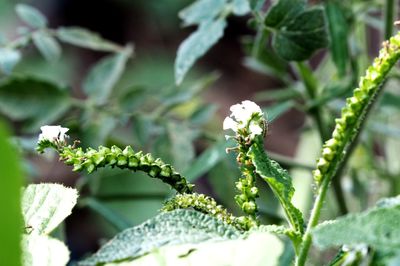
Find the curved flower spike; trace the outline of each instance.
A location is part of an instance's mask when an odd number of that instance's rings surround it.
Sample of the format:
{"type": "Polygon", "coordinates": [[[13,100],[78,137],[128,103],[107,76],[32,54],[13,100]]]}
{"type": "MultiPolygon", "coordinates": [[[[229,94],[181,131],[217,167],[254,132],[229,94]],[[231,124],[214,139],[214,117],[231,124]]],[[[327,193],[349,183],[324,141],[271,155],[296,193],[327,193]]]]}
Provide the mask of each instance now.
{"type": "Polygon", "coordinates": [[[66,140],[70,137],[65,133],[69,131],[69,130],[70,129],[66,128],[59,126],[61,125],[53,126],[46,125],[41,127],[41,133],[39,136],[38,141],[38,145],[37,149],[39,152],[43,152],[46,147],[48,147],[52,146],[56,148],[60,146],[61,145],[62,146],[66,144],[66,140]]]}

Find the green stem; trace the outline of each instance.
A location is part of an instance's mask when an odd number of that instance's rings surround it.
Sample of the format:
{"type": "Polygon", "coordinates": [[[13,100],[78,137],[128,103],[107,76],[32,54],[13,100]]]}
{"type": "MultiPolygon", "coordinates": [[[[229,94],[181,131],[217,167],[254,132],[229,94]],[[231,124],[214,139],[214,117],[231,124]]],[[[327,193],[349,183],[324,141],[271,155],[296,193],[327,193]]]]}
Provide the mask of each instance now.
{"type": "Polygon", "coordinates": [[[390,38],[393,34],[393,30],[394,16],[396,8],[395,4],[395,0],[386,0],[385,3],[385,8],[384,12],[385,24],[384,38],[385,40],[390,38]]]}

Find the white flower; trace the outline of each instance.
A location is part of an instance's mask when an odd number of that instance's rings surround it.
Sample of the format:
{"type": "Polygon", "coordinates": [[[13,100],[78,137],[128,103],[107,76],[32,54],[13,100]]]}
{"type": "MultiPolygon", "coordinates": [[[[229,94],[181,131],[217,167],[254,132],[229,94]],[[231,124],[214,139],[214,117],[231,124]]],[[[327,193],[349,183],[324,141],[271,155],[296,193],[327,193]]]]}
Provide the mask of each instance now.
{"type": "Polygon", "coordinates": [[[257,113],[262,114],[262,110],[261,109],[258,105],[251,101],[247,100],[245,100],[240,104],[236,104],[230,107],[230,111],[232,112],[231,116],[232,116],[239,122],[245,123],[251,119],[254,113],[257,113]]]}
{"type": "Polygon", "coordinates": [[[58,125],[59,126],[51,126],[45,125],[47,126],[42,126],[41,129],[42,132],[39,136],[39,142],[44,141],[49,141],[53,143],[61,142],[65,142],[68,137],[68,135],[66,135],[66,133],[69,129],[68,128],[64,128],[58,125]]]}

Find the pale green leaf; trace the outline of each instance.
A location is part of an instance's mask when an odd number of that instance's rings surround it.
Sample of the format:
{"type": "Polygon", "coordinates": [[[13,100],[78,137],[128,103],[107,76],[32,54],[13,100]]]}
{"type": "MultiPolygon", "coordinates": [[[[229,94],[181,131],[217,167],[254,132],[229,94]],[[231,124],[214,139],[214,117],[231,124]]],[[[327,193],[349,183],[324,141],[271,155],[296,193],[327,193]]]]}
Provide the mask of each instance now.
{"type": "Polygon", "coordinates": [[[85,79],[83,83],[83,88],[86,94],[98,104],[104,104],[108,98],[111,94],[114,87],[119,80],[125,68],[126,63],[131,52],[123,52],[113,55],[109,56],[101,60],[95,65],[91,69],[85,79]]]}
{"type": "Polygon", "coordinates": [[[233,0],[232,3],[233,9],[233,13],[236,15],[241,16],[246,14],[250,12],[251,11],[250,4],[248,0],[233,0]]]}
{"type": "Polygon", "coordinates": [[[47,23],[47,19],[45,17],[40,11],[33,7],[29,5],[25,4],[17,4],[16,7],[16,11],[21,20],[22,20],[26,23],[32,27],[37,28],[41,28],[46,27],[47,23]]]}
{"type": "Polygon", "coordinates": [[[119,46],[109,41],[104,39],[99,35],[88,30],[84,28],[76,27],[59,27],[56,32],[56,36],[62,41],[69,44],[94,50],[103,51],[120,51],[119,46]]]}
{"type": "Polygon", "coordinates": [[[222,12],[226,4],[226,0],[198,0],[191,5],[187,7],[179,12],[179,17],[182,19],[185,26],[200,24],[214,19],[218,14],[222,12]]]}
{"type": "Polygon", "coordinates": [[[40,52],[44,57],[47,61],[53,62],[60,58],[61,52],[61,48],[57,41],[50,34],[45,31],[36,31],[32,36],[33,41],[35,45],[40,52]]]}
{"type": "Polygon", "coordinates": [[[293,101],[285,101],[281,102],[263,109],[263,111],[265,114],[266,118],[268,122],[271,122],[278,118],[285,113],[291,109],[295,104],[295,102],[293,101]]]}
{"type": "Polygon", "coordinates": [[[22,211],[26,229],[29,228],[32,233],[45,234],[49,234],[54,229],[70,214],[73,207],[75,206],[78,195],[76,190],[72,188],[68,188],[58,184],[33,184],[24,189],[22,199],[22,211]]]}
{"type": "Polygon", "coordinates": [[[9,48],[0,48],[0,71],[6,74],[10,74],[15,66],[21,59],[21,53],[17,50],[9,48]]]}
{"type": "Polygon", "coordinates": [[[9,138],[9,134],[1,120],[0,123],[0,167],[1,171],[0,186],[3,190],[0,194],[0,208],[2,213],[2,217],[0,221],[0,234],[1,238],[0,245],[0,262],[6,262],[10,265],[21,266],[21,251],[20,247],[21,235],[21,230],[23,227],[21,212],[20,197],[20,189],[22,185],[22,174],[20,165],[21,159],[18,155],[16,147],[13,147],[9,138]]]}
{"type": "Polygon", "coordinates": [[[285,212],[291,226],[293,226],[297,232],[303,232],[303,219],[302,214],[291,202],[294,192],[291,178],[286,170],[282,169],[280,165],[276,162],[269,159],[265,153],[262,145],[258,141],[251,146],[251,147],[248,153],[255,167],[256,173],[269,185],[281,204],[285,212]]]}
{"type": "Polygon", "coordinates": [[[199,28],[186,39],[182,43],[178,49],[177,56],[175,62],[175,80],[177,84],[180,84],[183,80],[185,76],[188,71],[193,65],[197,59],[198,59],[206,53],[223,35],[224,30],[226,26],[226,21],[223,19],[218,19],[213,21],[208,21],[204,23],[200,24],[199,28]]]}
{"type": "Polygon", "coordinates": [[[195,266],[219,266],[223,265],[236,266],[250,265],[252,266],[279,265],[279,260],[280,256],[284,251],[284,245],[280,239],[274,235],[266,232],[262,233],[253,233],[246,239],[238,239],[212,243],[208,242],[204,243],[169,246],[157,249],[147,255],[132,261],[106,264],[108,266],[142,266],[155,265],[178,266],[184,266],[188,265],[195,266]]]}
{"type": "Polygon", "coordinates": [[[130,260],[164,246],[177,245],[191,243],[197,243],[205,241],[219,241],[238,238],[240,236],[240,232],[232,226],[228,225],[213,217],[191,210],[176,210],[170,212],[162,213],[142,224],[133,228],[127,229],[117,235],[107,243],[96,253],[87,259],[79,263],[79,265],[86,266],[125,260],[130,260]]]}
{"type": "Polygon", "coordinates": [[[379,250],[400,250],[400,228],[398,222],[400,219],[400,197],[396,197],[383,200],[377,204],[377,206],[364,212],[357,214],[350,214],[332,221],[327,221],[318,225],[312,232],[314,243],[321,248],[325,248],[333,246],[360,244],[366,244],[379,250]]]}
{"type": "Polygon", "coordinates": [[[66,265],[69,260],[69,251],[65,244],[58,240],[45,235],[29,234],[30,235],[23,234],[22,245],[23,254],[22,261],[24,266],[61,266],[66,265]]]}

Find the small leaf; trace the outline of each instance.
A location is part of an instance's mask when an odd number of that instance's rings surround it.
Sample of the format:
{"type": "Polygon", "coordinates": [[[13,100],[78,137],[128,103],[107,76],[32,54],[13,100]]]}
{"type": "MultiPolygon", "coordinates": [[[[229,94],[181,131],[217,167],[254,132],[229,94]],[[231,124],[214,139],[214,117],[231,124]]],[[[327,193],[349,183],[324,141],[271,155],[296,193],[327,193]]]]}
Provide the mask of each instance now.
{"type": "Polygon", "coordinates": [[[228,225],[217,219],[193,210],[176,210],[170,212],[162,213],[157,216],[138,226],[125,230],[117,235],[102,247],[93,255],[87,259],[79,263],[79,265],[88,266],[124,260],[133,259],[161,247],[166,246],[193,243],[197,243],[205,241],[219,241],[238,238],[240,236],[240,232],[232,226],[228,225]]]}
{"type": "Polygon", "coordinates": [[[0,69],[3,73],[8,74],[10,74],[17,63],[20,61],[21,57],[21,53],[17,50],[10,48],[0,48],[0,69]]]}
{"type": "Polygon", "coordinates": [[[75,206],[77,198],[77,191],[71,188],[67,188],[61,185],[55,184],[39,184],[35,185],[30,185],[23,191],[22,202],[22,210],[26,228],[31,228],[32,233],[45,234],[49,234],[54,229],[70,214],[73,207],[75,206]]]}
{"type": "Polygon", "coordinates": [[[205,54],[223,35],[224,30],[226,26],[226,21],[222,19],[216,19],[218,20],[203,22],[205,23],[200,24],[199,28],[186,39],[182,43],[178,49],[177,56],[175,62],[175,80],[177,84],[181,84],[188,70],[192,67],[196,60],[205,54]]]}
{"type": "Polygon", "coordinates": [[[43,266],[66,265],[69,260],[69,251],[65,244],[58,240],[44,235],[30,234],[29,235],[23,234],[22,244],[23,256],[22,261],[24,266],[43,266]]]}
{"type": "Polygon", "coordinates": [[[47,23],[47,19],[46,18],[40,11],[33,7],[29,5],[25,4],[17,4],[16,7],[16,11],[21,20],[22,20],[26,23],[34,28],[42,28],[46,27],[47,23]]]}
{"type": "Polygon", "coordinates": [[[225,7],[226,3],[226,0],[198,0],[191,5],[187,7],[179,12],[179,17],[183,20],[184,26],[197,25],[214,19],[217,15],[221,13],[225,7]]]}
{"type": "Polygon", "coordinates": [[[315,51],[328,45],[328,42],[323,9],[316,7],[305,9],[305,2],[300,0],[281,0],[271,7],[265,18],[265,25],[275,30],[273,41],[273,46],[277,53],[283,58],[289,61],[301,61],[309,58],[315,51]]]}
{"type": "Polygon", "coordinates": [[[400,249],[400,228],[397,223],[400,219],[400,197],[384,199],[378,203],[377,206],[364,212],[357,214],[351,214],[344,216],[332,221],[327,221],[318,225],[312,232],[314,243],[319,247],[324,249],[333,246],[362,244],[366,244],[378,250],[393,250],[395,251],[400,249]]]}
{"type": "Polygon", "coordinates": [[[62,27],[57,29],[56,34],[59,39],[64,42],[77,46],[94,50],[101,51],[108,51],[112,52],[119,51],[119,46],[109,41],[104,39],[99,35],[88,30],[84,28],[76,27],[62,27]]]}
{"type": "Polygon", "coordinates": [[[83,83],[83,88],[86,94],[98,104],[103,104],[106,102],[112,91],[112,90],[120,78],[123,72],[130,53],[118,53],[114,55],[109,56],[101,60],[95,65],[90,70],[83,83]]]}
{"type": "Polygon", "coordinates": [[[291,178],[286,170],[282,169],[278,163],[268,158],[264,151],[263,146],[260,145],[260,143],[256,142],[251,147],[248,153],[255,167],[257,174],[269,185],[281,204],[285,212],[291,226],[293,226],[296,231],[300,233],[303,232],[303,219],[302,214],[291,202],[294,192],[291,178]]]}
{"type": "Polygon", "coordinates": [[[61,54],[61,48],[57,41],[49,34],[47,32],[43,31],[37,31],[32,35],[33,41],[35,45],[40,52],[44,57],[47,60],[51,62],[58,60],[61,54]]]}
{"type": "Polygon", "coordinates": [[[245,15],[251,11],[250,4],[248,0],[234,0],[232,1],[233,9],[233,13],[236,15],[240,16],[245,15]]]}

